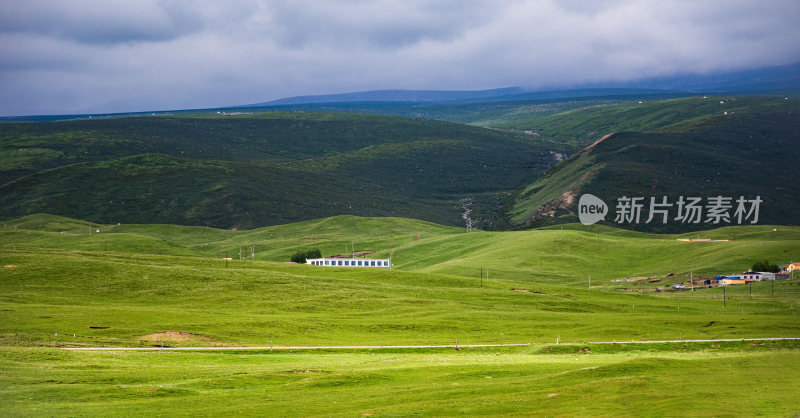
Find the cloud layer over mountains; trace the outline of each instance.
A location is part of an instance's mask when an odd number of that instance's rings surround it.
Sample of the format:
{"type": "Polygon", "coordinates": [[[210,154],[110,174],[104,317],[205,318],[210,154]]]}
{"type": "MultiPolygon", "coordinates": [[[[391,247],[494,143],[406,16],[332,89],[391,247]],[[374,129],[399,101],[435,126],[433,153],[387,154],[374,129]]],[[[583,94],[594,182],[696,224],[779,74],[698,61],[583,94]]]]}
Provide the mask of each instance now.
{"type": "Polygon", "coordinates": [[[379,89],[480,89],[513,86],[537,88],[567,86],[578,83],[624,80],[683,73],[704,73],[792,63],[800,59],[800,4],[796,1],[593,1],[589,0],[515,1],[442,0],[437,2],[402,0],[250,0],[230,1],[140,0],[73,1],[9,0],[0,9],[0,115],[129,111],[218,106],[258,102],[288,96],[379,89]]]}

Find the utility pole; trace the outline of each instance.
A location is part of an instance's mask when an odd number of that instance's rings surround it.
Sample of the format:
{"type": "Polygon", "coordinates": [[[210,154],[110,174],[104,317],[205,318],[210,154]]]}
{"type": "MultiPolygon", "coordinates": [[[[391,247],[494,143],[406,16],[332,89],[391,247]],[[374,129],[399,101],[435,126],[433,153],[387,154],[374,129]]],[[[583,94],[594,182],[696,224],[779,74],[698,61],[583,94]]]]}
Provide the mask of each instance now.
{"type": "Polygon", "coordinates": [[[723,285],[723,308],[725,308],[726,302],[726,295],[725,297],[726,292],[726,289],[723,285]]]}

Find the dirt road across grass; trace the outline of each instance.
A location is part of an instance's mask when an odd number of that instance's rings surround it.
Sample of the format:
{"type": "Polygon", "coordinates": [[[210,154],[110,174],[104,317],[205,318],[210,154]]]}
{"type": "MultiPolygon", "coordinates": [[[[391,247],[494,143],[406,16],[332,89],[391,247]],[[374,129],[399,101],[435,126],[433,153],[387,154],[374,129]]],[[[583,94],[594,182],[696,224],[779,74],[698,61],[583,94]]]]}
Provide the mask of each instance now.
{"type": "MultiPolygon", "coordinates": [[[[513,344],[464,344],[436,345],[373,345],[351,346],[251,346],[197,347],[159,347],[155,346],[149,347],[64,347],[65,350],[86,351],[211,351],[234,350],[280,350],[284,351],[309,350],[390,349],[441,348],[468,348],[530,346],[534,343],[515,343],[513,344]]],[[[561,342],[561,344],[648,344],[671,343],[716,342],[761,341],[796,340],[800,340],[800,337],[779,337],[775,338],[751,338],[729,339],[658,340],[642,341],[610,341],[588,342],[561,342]]]]}

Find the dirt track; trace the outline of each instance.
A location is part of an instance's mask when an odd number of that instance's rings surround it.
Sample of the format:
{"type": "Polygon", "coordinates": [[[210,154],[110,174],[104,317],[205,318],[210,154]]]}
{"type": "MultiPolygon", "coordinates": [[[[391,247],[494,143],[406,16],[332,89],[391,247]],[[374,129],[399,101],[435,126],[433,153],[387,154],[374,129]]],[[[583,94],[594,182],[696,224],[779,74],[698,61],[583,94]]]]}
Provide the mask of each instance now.
{"type": "MultiPolygon", "coordinates": [[[[533,343],[518,343],[516,344],[469,344],[431,345],[390,345],[352,346],[242,346],[220,347],[65,347],[66,350],[87,351],[208,351],[231,350],[254,350],[265,351],[274,350],[291,351],[302,350],[377,349],[420,348],[470,348],[493,347],[529,346],[533,343]]],[[[776,338],[748,338],[734,339],[664,340],[640,341],[612,341],[590,342],[561,342],[561,344],[646,344],[669,343],[710,342],[760,341],[787,340],[800,340],[800,337],[780,337],[776,338]]],[[[543,345],[552,343],[539,343],[543,345]]]]}

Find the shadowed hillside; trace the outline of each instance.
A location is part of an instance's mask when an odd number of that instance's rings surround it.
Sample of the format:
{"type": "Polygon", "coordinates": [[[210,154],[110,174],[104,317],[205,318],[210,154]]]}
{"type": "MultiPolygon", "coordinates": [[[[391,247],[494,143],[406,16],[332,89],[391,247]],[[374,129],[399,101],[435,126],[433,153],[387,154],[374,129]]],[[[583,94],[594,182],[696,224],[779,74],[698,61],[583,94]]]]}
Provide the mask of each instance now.
{"type": "Polygon", "coordinates": [[[761,198],[758,223],[796,225],[800,222],[800,199],[791,190],[800,177],[790,156],[800,143],[800,103],[796,100],[745,98],[735,99],[696,98],[675,101],[680,106],[669,114],[666,110],[644,113],[621,106],[617,109],[595,109],[564,120],[559,128],[571,135],[593,128],[600,133],[619,128],[640,128],[648,132],[621,132],[612,134],[554,167],[546,176],[527,187],[517,195],[510,217],[515,225],[541,225],[575,221],[579,195],[589,192],[603,199],[610,207],[606,222],[613,225],[615,218],[615,204],[620,197],[643,197],[647,204],[639,223],[627,222],[624,226],[653,231],[682,231],[711,228],[704,218],[697,224],[674,222],[677,215],[677,202],[681,196],[702,197],[704,205],[709,197],[720,196],[732,198],[731,217],[736,209],[735,202],[741,196],[750,199],[761,198]],[[671,217],[666,225],[656,222],[647,223],[650,197],[655,197],[660,203],[665,196],[673,205],[671,217]],[[710,108],[718,108],[715,113],[690,117],[680,115],[679,110],[710,108]],[[628,118],[615,121],[610,116],[628,114],[628,118]]]}
{"type": "MultiPolygon", "coordinates": [[[[409,217],[447,225],[498,230],[576,221],[577,198],[583,193],[593,193],[612,205],[610,220],[614,219],[613,203],[621,196],[666,197],[673,203],[682,195],[699,197],[720,196],[763,199],[759,223],[798,224],[797,200],[789,189],[799,179],[787,157],[797,145],[800,106],[797,100],[750,97],[697,97],[683,99],[618,103],[591,101],[541,104],[518,111],[546,115],[506,124],[504,129],[486,129],[442,121],[349,113],[275,113],[114,118],[45,123],[9,123],[0,125],[0,217],[11,218],[43,211],[103,223],[164,223],[232,228],[251,228],[340,215],[409,217]]],[[[647,224],[645,218],[625,226],[667,233],[709,228],[714,225],[647,224]]],[[[509,119],[509,108],[491,109],[492,103],[478,104],[487,121],[509,119]]],[[[445,108],[458,112],[458,103],[445,108]]]]}
{"type": "Polygon", "coordinates": [[[499,210],[505,195],[543,174],[555,161],[550,151],[563,149],[556,144],[530,141],[511,134],[445,122],[373,115],[339,114],[270,113],[253,115],[186,117],[146,117],[0,125],[1,160],[0,217],[14,217],[42,211],[104,223],[166,223],[248,228],[344,214],[368,216],[405,216],[451,225],[464,225],[462,201],[467,199],[475,225],[489,229],[508,227],[499,210]]]}

